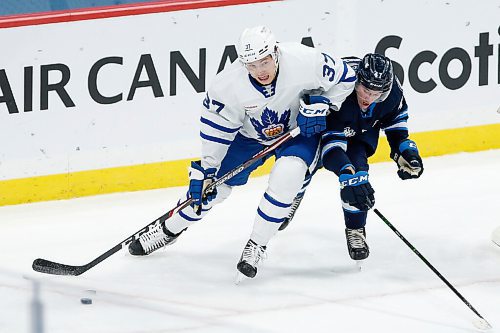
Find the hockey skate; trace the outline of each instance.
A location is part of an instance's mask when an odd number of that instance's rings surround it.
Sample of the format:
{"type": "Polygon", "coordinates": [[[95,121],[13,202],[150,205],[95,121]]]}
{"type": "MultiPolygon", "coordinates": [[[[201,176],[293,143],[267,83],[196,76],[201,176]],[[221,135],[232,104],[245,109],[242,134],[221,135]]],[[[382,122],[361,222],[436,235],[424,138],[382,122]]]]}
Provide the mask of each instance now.
{"type": "Polygon", "coordinates": [[[299,193],[294,199],[291,205],[291,207],[290,211],[288,215],[281,224],[278,230],[281,231],[285,229],[289,224],[293,218],[304,196],[304,193],[299,193]]]}
{"type": "Polygon", "coordinates": [[[346,228],[345,231],[346,238],[348,249],[349,254],[352,259],[358,262],[365,259],[369,256],[369,249],[368,245],[366,241],[366,236],[365,227],[358,229],[352,229],[346,228]]]}
{"type": "Polygon", "coordinates": [[[237,269],[239,272],[236,279],[236,284],[242,281],[245,277],[252,278],[256,277],[257,271],[257,267],[260,261],[266,258],[266,246],[262,246],[257,244],[253,241],[249,240],[244,248],[239,262],[237,265],[237,269]]]}
{"type": "Polygon", "coordinates": [[[165,224],[160,221],[157,222],[152,228],[129,244],[129,250],[130,254],[137,256],[141,256],[148,255],[153,252],[164,246],[172,244],[176,241],[178,237],[184,230],[177,234],[173,234],[167,228],[166,230],[165,224]]]}

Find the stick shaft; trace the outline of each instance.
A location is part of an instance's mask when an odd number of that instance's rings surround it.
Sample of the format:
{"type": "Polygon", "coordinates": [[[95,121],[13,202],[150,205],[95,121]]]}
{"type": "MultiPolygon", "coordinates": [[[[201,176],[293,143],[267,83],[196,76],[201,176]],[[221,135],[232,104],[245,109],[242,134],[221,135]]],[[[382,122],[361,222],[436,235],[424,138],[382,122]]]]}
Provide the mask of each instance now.
{"type": "MultiPolygon", "coordinates": [[[[158,218],[121,242],[100,255],[87,264],[79,266],[75,266],[57,263],[44,259],[35,259],[32,265],[33,270],[43,273],[59,275],[72,275],[76,276],[85,272],[111,256],[145,233],[159,221],[163,224],[169,218],[181,210],[189,206],[193,202],[193,198],[188,198],[169,211],[158,218]]],[[[208,186],[205,192],[210,191],[224,183],[252,165],[252,164],[266,156],[280,146],[300,133],[300,129],[296,128],[282,136],[272,144],[266,147],[257,153],[245,162],[231,170],[208,186]]]]}
{"type": "Polygon", "coordinates": [[[475,313],[478,317],[487,322],[479,313],[460,293],[432,264],[402,235],[393,224],[390,223],[388,219],[383,216],[375,207],[374,211],[379,217],[415,254],[442,280],[459,298],[467,307],[475,313]]]}

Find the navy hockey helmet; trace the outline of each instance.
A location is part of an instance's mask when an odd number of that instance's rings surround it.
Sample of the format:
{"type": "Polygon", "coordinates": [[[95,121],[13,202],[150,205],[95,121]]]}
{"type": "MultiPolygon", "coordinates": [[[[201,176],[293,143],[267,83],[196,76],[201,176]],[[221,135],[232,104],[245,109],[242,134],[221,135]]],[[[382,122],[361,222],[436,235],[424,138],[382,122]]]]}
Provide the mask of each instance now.
{"type": "Polygon", "coordinates": [[[392,63],[390,59],[382,55],[375,53],[369,53],[364,56],[359,65],[357,72],[357,82],[361,84],[365,87],[371,90],[383,92],[384,100],[391,90],[394,75],[392,63]]]}

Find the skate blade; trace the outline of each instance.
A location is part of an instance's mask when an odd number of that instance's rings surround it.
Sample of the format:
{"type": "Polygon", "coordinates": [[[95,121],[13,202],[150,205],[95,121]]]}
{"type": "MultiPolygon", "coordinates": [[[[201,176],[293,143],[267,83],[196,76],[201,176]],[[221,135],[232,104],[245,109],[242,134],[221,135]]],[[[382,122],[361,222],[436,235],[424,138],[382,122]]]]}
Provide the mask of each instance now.
{"type": "Polygon", "coordinates": [[[363,260],[355,260],[356,262],[356,267],[359,272],[362,271],[363,265],[363,260]]]}
{"type": "Polygon", "coordinates": [[[242,273],[238,271],[235,278],[235,284],[238,285],[243,281],[249,278],[243,274],[242,273]]]}

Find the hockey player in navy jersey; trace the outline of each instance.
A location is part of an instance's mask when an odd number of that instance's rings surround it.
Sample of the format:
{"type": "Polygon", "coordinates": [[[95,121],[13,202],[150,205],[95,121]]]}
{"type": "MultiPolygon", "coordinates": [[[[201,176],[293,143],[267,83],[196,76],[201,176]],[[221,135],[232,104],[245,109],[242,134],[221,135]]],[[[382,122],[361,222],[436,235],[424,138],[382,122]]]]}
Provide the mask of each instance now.
{"type": "MultiPolygon", "coordinates": [[[[266,246],[288,214],[293,200],[301,189],[303,180],[319,151],[320,134],[326,127],[326,112],[337,112],[345,98],[354,90],[355,72],[342,60],[298,43],[278,43],[268,27],[258,26],[243,31],[237,46],[239,60],[230,65],[216,76],[204,99],[200,119],[202,148],[201,161],[193,162],[189,172],[190,182],[187,196],[195,199],[195,204],[182,210],[129,245],[129,252],[134,255],[147,255],[159,248],[173,243],[184,230],[202,219],[211,208],[228,197],[233,187],[245,184],[251,172],[265,162],[260,161],[218,187],[216,191],[203,195],[204,189],[218,177],[251,158],[254,154],[295,128],[300,127],[301,134],[282,145],[274,151],[276,160],[269,177],[268,186],[262,197],[255,216],[253,230],[237,265],[240,275],[253,278],[256,274],[258,263],[266,256],[266,246]]],[[[236,223],[243,218],[238,215],[236,223]]]]}
{"type": "MultiPolygon", "coordinates": [[[[384,130],[391,149],[390,157],[397,163],[399,177],[404,180],[420,177],[423,171],[423,164],[415,142],[409,139],[407,123],[408,109],[400,83],[394,75],[391,61],[386,57],[379,54],[366,54],[363,59],[352,57],[343,59],[355,70],[357,78],[354,91],[346,98],[339,112],[332,112],[327,118],[327,128],[322,135],[322,144],[321,159],[323,167],[339,176],[340,186],[340,194],[346,227],[345,232],[349,254],[353,260],[363,260],[369,256],[369,248],[366,242],[366,233],[365,228],[367,212],[375,204],[374,191],[369,182],[368,171],[368,158],[374,154],[377,148],[380,130],[384,130]]],[[[304,195],[305,186],[294,200],[289,215],[280,227],[282,231],[291,220],[304,195]]],[[[306,187],[311,177],[306,177],[306,187]]]]}

